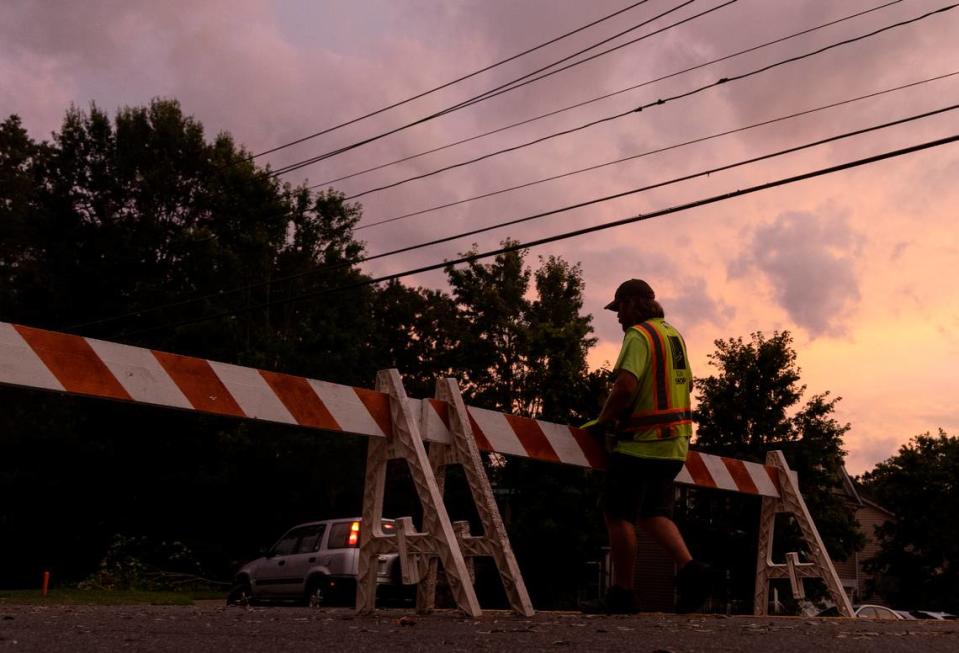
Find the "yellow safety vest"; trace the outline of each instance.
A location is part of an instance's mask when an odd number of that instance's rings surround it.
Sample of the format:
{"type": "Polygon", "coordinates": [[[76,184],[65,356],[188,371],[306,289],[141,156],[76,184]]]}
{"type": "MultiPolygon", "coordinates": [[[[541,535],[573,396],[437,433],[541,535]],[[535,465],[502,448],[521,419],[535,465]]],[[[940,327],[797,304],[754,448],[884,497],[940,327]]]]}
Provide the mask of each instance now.
{"type": "MultiPolygon", "coordinates": [[[[649,355],[649,364],[639,380],[639,389],[630,415],[620,427],[622,443],[670,440],[692,437],[692,420],[690,402],[691,372],[684,340],[677,330],[662,318],[655,318],[631,327],[647,341],[649,355]]],[[[681,452],[676,451],[676,458],[685,458],[685,445],[681,452]]]]}

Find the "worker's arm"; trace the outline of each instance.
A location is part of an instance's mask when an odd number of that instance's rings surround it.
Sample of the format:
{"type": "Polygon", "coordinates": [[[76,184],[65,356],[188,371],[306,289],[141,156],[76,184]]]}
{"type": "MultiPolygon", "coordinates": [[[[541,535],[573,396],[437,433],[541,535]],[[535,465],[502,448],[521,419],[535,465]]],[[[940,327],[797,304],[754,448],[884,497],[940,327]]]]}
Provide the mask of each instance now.
{"type": "Polygon", "coordinates": [[[618,372],[612,388],[606,400],[602,410],[596,421],[598,425],[611,426],[627,412],[633,401],[638,389],[638,378],[631,372],[621,368],[618,372]]]}

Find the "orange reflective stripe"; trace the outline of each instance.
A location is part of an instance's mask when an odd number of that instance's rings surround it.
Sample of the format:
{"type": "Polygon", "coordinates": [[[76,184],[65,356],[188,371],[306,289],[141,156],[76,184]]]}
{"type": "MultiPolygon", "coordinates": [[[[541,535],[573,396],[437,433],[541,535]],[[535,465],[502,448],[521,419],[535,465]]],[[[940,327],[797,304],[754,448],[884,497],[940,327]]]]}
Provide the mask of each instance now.
{"type": "Polygon", "coordinates": [[[652,347],[651,353],[653,354],[652,358],[654,381],[653,387],[654,393],[654,403],[661,410],[668,409],[668,395],[666,387],[666,374],[664,352],[664,345],[657,330],[651,324],[643,322],[636,327],[642,329],[649,337],[652,347]]]}
{"type": "MultiPolygon", "coordinates": [[[[653,385],[654,405],[662,412],[670,409],[670,397],[667,386],[667,374],[664,342],[659,331],[646,321],[636,327],[646,333],[652,343],[653,385]]],[[[669,429],[663,425],[660,429],[660,438],[669,438],[669,429]]]]}
{"type": "Polygon", "coordinates": [[[632,415],[628,420],[627,427],[623,430],[628,432],[638,430],[644,427],[648,428],[661,425],[665,426],[672,425],[689,424],[692,420],[692,415],[690,410],[686,409],[678,409],[678,410],[658,412],[642,415],[632,415]]]}
{"type": "Polygon", "coordinates": [[[664,410],[653,409],[643,410],[639,410],[632,414],[632,417],[642,417],[650,415],[670,414],[690,411],[690,408],[677,407],[679,408],[671,408],[664,410]]]}

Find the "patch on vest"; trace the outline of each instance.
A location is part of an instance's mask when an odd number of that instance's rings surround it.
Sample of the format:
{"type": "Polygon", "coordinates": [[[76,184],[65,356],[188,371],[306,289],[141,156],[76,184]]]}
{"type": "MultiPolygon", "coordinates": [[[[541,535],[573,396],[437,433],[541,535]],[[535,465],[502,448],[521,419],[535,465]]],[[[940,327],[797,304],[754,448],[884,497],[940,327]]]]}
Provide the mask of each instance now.
{"type": "Polygon", "coordinates": [[[682,343],[679,337],[671,335],[668,338],[670,345],[673,365],[673,369],[676,370],[687,369],[686,359],[682,343]]]}

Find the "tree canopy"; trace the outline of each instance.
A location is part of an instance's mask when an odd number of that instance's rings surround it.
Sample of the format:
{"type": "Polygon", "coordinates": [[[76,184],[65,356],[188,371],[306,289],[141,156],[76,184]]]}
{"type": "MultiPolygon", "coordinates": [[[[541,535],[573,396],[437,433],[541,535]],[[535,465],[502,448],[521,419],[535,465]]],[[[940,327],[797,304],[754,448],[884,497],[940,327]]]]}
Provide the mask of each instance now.
{"type": "MultiPolygon", "coordinates": [[[[851,426],[838,423],[833,415],[839,398],[830,398],[828,392],[811,397],[805,404],[799,404],[805,391],[790,332],[778,332],[769,337],[758,331],[747,341],[739,337],[715,341],[716,351],[709,355],[710,364],[717,369],[717,374],[695,380],[699,405],[693,415],[697,423],[695,447],[707,452],[765,463],[766,452],[777,449],[782,450],[791,468],[797,472],[801,491],[827,549],[834,559],[845,559],[864,545],[864,539],[842,490],[844,469],[843,437],[851,426]]],[[[753,553],[748,562],[729,562],[738,566],[736,579],[741,593],[747,597],[751,580],[749,568],[755,558],[755,507],[719,505],[714,501],[693,509],[700,521],[710,522],[734,533],[745,533],[744,543],[753,553]]],[[[798,550],[798,532],[787,527],[778,541],[777,550],[798,550]]],[[[734,549],[725,553],[732,560],[739,560],[734,549]]]]}
{"type": "Polygon", "coordinates": [[[861,477],[864,488],[879,504],[893,512],[896,517],[877,529],[881,550],[870,564],[880,579],[877,589],[891,604],[911,609],[941,610],[959,614],[959,486],[959,437],[951,436],[940,429],[937,435],[924,434],[916,436],[900,447],[897,454],[882,462],[861,477]]]}

